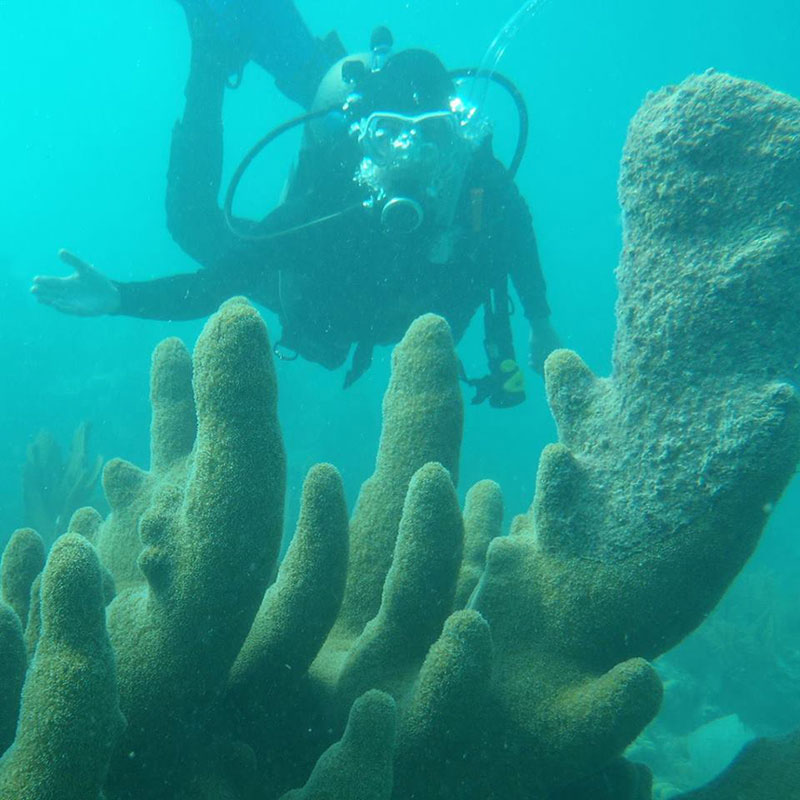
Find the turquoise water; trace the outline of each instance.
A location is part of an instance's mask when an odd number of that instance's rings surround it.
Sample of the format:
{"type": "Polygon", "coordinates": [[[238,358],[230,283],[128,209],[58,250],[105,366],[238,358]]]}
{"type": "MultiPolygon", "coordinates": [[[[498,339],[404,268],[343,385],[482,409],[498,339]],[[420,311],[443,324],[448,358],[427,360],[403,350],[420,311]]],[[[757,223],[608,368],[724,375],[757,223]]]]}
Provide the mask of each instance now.
{"type": "MultiPolygon", "coordinates": [[[[85,319],[63,316],[37,305],[26,291],[32,275],[59,271],[56,250],[66,246],[121,281],[193,270],[193,264],[170,239],[165,227],[163,200],[171,128],[182,107],[182,88],[188,65],[188,39],[181,9],[169,0],[143,0],[135,4],[74,2],[14,3],[0,0],[0,62],[5,88],[0,94],[3,197],[0,263],[2,400],[0,406],[0,541],[24,521],[19,479],[27,445],[42,426],[51,429],[65,445],[78,422],[90,420],[94,452],[148,463],[147,375],[152,348],[164,336],[177,335],[192,344],[203,322],[167,323],[111,318],[85,319]]],[[[532,123],[529,149],[517,180],[533,211],[554,322],[566,346],[578,351],[598,374],[608,374],[614,327],[615,271],[621,233],[616,194],[618,164],[628,122],[646,93],[712,66],[800,97],[800,67],[797,60],[800,8],[794,0],[764,0],[760,3],[684,0],[668,4],[625,0],[551,0],[510,46],[500,69],[515,80],[528,100],[532,123]]],[[[372,467],[380,421],[380,398],[388,376],[388,351],[379,353],[369,374],[346,393],[340,389],[343,374],[300,362],[279,364],[282,423],[289,456],[289,519],[293,518],[303,473],[316,461],[333,461],[343,472],[350,502],[372,467]]],[[[388,24],[398,45],[435,49],[449,66],[477,65],[493,35],[518,7],[517,1],[467,2],[299,0],[299,8],[318,35],[335,28],[349,49],[363,48],[375,23],[388,24]]],[[[467,407],[461,488],[487,476],[501,482],[509,515],[525,510],[532,495],[538,453],[556,436],[538,375],[528,372],[528,402],[513,410],[467,407]]],[[[228,176],[245,149],[269,128],[297,111],[252,64],[241,88],[226,98],[226,164],[228,176]]],[[[728,685],[716,688],[707,716],[712,720],[735,714],[751,730],[768,733],[791,727],[793,713],[777,700],[763,664],[744,663],[728,685]]],[[[768,573],[773,589],[762,589],[780,609],[800,566],[797,487],[791,488],[774,514],[747,581],[768,573]]],[[[244,197],[245,208],[267,208],[280,189],[291,155],[291,141],[278,145],[260,166],[267,188],[244,197]]],[[[470,373],[483,367],[480,329],[475,324],[459,349],[470,373]]],[[[514,133],[510,109],[496,102],[498,151],[508,155],[514,133]]],[[[677,668],[700,672],[708,651],[690,643],[677,668]]],[[[753,612],[746,586],[742,598],[732,597],[730,614],[753,612]]],[[[524,319],[515,320],[518,355],[525,353],[524,319]]]]}

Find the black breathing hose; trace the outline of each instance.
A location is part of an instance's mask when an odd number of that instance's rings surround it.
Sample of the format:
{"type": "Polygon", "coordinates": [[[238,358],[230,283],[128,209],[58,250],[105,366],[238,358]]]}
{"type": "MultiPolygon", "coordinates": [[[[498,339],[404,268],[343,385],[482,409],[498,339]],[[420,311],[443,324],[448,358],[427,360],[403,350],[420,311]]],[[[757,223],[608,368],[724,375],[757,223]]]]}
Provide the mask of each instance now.
{"type": "Polygon", "coordinates": [[[302,114],[291,119],[273,129],[252,146],[243,158],[232,177],[226,193],[223,205],[223,211],[226,224],[230,231],[239,238],[247,240],[259,240],[273,238],[272,234],[260,235],[252,235],[239,230],[232,215],[232,206],[240,182],[244,174],[258,155],[273,141],[284,133],[299,125],[326,115],[332,111],[341,108],[336,106],[302,114]]]}

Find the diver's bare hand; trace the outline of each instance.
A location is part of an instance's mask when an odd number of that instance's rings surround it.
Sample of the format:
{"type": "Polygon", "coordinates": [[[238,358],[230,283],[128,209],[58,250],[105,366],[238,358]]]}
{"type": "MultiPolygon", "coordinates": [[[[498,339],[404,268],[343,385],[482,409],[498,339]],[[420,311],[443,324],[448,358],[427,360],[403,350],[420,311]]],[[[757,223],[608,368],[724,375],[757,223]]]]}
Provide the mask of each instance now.
{"type": "Polygon", "coordinates": [[[67,277],[43,276],[34,277],[31,291],[39,302],[52,307],[61,312],[81,316],[95,316],[113,313],[118,310],[120,303],[119,291],[109,279],[91,265],[70,252],[62,249],[58,255],[63,262],[73,268],[74,272],[67,277]]]}
{"type": "Polygon", "coordinates": [[[552,351],[561,347],[560,337],[547,318],[532,320],[529,345],[529,366],[539,374],[543,374],[545,360],[552,351]]]}

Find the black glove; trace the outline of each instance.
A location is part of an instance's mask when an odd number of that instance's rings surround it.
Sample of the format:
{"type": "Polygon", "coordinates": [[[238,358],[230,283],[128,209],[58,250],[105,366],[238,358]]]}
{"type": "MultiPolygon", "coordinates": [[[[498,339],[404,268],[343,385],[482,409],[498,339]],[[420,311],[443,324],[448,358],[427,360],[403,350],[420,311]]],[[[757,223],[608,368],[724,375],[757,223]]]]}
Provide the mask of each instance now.
{"type": "Polygon", "coordinates": [[[518,364],[512,359],[506,359],[501,362],[492,365],[490,374],[482,378],[476,379],[467,379],[467,383],[475,387],[476,392],[471,404],[480,404],[488,399],[491,406],[497,408],[507,408],[515,406],[523,402],[525,398],[524,375],[518,364]]]}

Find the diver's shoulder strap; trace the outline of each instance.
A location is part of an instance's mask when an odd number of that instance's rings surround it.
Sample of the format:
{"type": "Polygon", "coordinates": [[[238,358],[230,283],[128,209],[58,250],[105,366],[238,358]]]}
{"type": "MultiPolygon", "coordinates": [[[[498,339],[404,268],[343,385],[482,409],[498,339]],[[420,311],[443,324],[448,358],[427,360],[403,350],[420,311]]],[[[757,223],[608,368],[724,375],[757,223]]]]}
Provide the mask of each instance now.
{"type": "Polygon", "coordinates": [[[489,373],[481,378],[467,378],[463,365],[459,364],[460,378],[475,389],[475,395],[472,400],[472,404],[479,404],[487,400],[494,407],[512,407],[524,401],[525,397],[524,376],[515,359],[510,321],[511,309],[507,276],[503,276],[488,292],[484,305],[484,344],[489,366],[489,373]]]}

